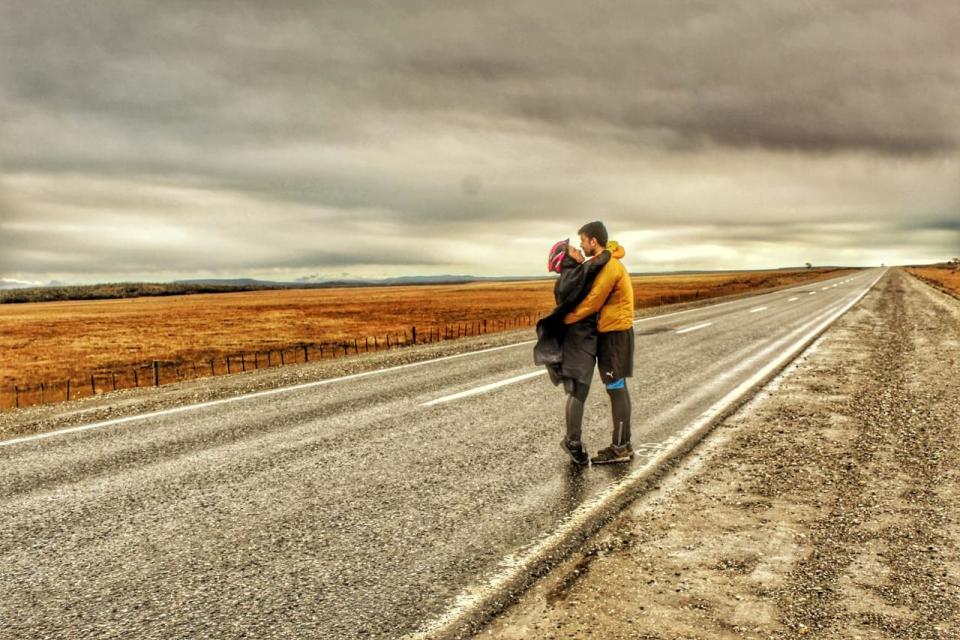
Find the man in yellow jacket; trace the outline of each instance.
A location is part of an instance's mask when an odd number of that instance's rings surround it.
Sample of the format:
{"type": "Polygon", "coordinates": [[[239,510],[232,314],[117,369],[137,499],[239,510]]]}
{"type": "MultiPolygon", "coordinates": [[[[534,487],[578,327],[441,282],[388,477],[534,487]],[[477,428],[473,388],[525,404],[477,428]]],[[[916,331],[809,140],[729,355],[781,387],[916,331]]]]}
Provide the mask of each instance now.
{"type": "MultiPolygon", "coordinates": [[[[628,271],[617,257],[612,257],[596,277],[587,296],[562,319],[567,326],[598,313],[597,329],[599,334],[597,349],[597,364],[611,402],[613,422],[612,444],[590,459],[593,464],[628,462],[633,457],[630,429],[631,402],[624,380],[633,374],[634,334],[634,299],[632,283],[628,271]]],[[[582,252],[587,256],[596,256],[603,251],[608,242],[608,233],[602,222],[594,221],[583,226],[579,231],[582,252]]],[[[618,251],[617,255],[622,256],[624,252],[618,251]]]]}

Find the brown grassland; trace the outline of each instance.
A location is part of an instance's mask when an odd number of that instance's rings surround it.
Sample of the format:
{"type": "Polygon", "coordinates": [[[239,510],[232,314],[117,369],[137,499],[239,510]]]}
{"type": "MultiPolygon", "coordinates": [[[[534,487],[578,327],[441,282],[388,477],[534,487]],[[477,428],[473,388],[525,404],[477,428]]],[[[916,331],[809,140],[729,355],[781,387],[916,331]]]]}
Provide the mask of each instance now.
{"type": "MultiPolygon", "coordinates": [[[[522,282],[292,290],[276,290],[122,299],[11,304],[0,305],[0,407],[13,406],[13,385],[20,385],[20,405],[40,402],[38,393],[24,395],[23,386],[64,383],[66,379],[75,380],[71,398],[90,394],[91,372],[119,371],[111,381],[119,387],[133,386],[132,369],[154,360],[200,362],[200,375],[210,374],[210,359],[220,359],[213,366],[216,374],[225,372],[223,357],[233,354],[258,352],[287,348],[286,362],[303,360],[302,345],[359,340],[362,352],[365,337],[379,336],[381,346],[387,333],[395,337],[417,325],[420,343],[446,325],[487,321],[489,333],[509,322],[514,326],[534,322],[538,314],[547,314],[553,306],[552,280],[522,282]]],[[[638,308],[772,288],[835,276],[841,270],[817,269],[809,270],[638,276],[632,279],[638,308]]],[[[63,390],[53,393],[48,385],[45,401],[62,399],[63,390]]],[[[138,384],[143,384],[151,372],[140,371],[138,384]]],[[[95,383],[98,392],[108,385],[95,383]]]]}
{"type": "Polygon", "coordinates": [[[912,267],[906,268],[907,271],[925,281],[941,289],[952,293],[956,296],[960,296],[960,270],[954,268],[949,265],[929,265],[931,266],[912,267]]]}

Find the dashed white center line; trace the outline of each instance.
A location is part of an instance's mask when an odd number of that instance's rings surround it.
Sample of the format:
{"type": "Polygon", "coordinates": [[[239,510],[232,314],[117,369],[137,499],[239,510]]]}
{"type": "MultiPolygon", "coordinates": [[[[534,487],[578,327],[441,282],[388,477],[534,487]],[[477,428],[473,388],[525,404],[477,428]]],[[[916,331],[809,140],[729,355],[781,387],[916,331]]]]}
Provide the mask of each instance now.
{"type": "Polygon", "coordinates": [[[829,286],[825,286],[820,290],[826,290],[830,288],[829,286]]]}
{"type": "Polygon", "coordinates": [[[818,292],[814,291],[812,291],[808,293],[810,294],[808,295],[814,295],[818,292]]]}
{"type": "Polygon", "coordinates": [[[517,376],[489,384],[453,394],[441,397],[421,404],[421,406],[431,406],[480,394],[511,384],[542,375],[546,374],[548,370],[544,369],[533,372],[517,376]]]}
{"type": "Polygon", "coordinates": [[[767,309],[769,307],[764,306],[762,307],[758,307],[750,310],[749,313],[755,313],[763,311],[767,309]]]}
{"type": "Polygon", "coordinates": [[[682,329],[676,331],[677,334],[681,334],[690,332],[698,330],[713,325],[712,321],[699,324],[695,325],[682,329]]]}
{"type": "Polygon", "coordinates": [[[789,299],[788,298],[788,302],[792,302],[798,300],[798,298],[797,297],[793,297],[789,299]]]}

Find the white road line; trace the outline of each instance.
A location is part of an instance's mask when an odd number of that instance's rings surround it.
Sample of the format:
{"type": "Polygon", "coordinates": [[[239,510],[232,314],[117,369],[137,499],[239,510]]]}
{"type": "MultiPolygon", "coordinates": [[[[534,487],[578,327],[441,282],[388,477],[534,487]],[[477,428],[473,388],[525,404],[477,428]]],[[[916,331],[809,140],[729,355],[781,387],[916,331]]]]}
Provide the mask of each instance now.
{"type": "MultiPolygon", "coordinates": [[[[14,438],[0,441],[0,447],[47,439],[63,435],[123,424],[241,401],[263,397],[355,379],[382,374],[414,367],[532,344],[536,340],[528,340],[520,342],[446,356],[343,376],[271,389],[167,409],[75,426],[33,435],[14,438]]],[[[635,324],[707,309],[711,309],[744,301],[734,300],[691,309],[634,320],[635,324]]],[[[807,284],[800,284],[779,291],[761,294],[757,297],[772,295],[788,290],[805,286],[807,284]]]]}
{"type": "Polygon", "coordinates": [[[430,406],[477,395],[511,384],[542,375],[547,373],[547,369],[544,369],[533,372],[524,374],[472,389],[441,397],[421,404],[421,406],[430,406]]]}
{"type": "Polygon", "coordinates": [[[808,295],[814,295],[818,292],[814,291],[812,291],[808,293],[810,294],[808,295]]]}
{"type": "Polygon", "coordinates": [[[698,330],[712,325],[714,322],[707,322],[695,325],[682,329],[677,330],[675,333],[678,334],[682,334],[698,330]]]}
{"type": "Polygon", "coordinates": [[[768,307],[764,306],[762,307],[758,307],[750,310],[749,313],[755,313],[763,311],[768,309],[768,307]]]}
{"type": "MultiPolygon", "coordinates": [[[[690,309],[663,314],[651,316],[634,320],[634,324],[658,320],[669,317],[711,309],[713,309],[732,304],[747,302],[749,300],[739,299],[714,304],[710,304],[690,309]]],[[[758,301],[767,296],[771,296],[808,286],[812,283],[807,282],[782,289],[757,295],[751,298],[752,301],[758,301]]]]}
{"type": "Polygon", "coordinates": [[[826,290],[830,288],[829,286],[825,286],[820,290],[826,290]]]}
{"type": "Polygon", "coordinates": [[[433,363],[461,358],[482,353],[487,353],[523,345],[533,344],[535,340],[528,341],[473,351],[380,369],[299,384],[256,392],[141,414],[108,420],[0,441],[0,447],[40,440],[62,435],[117,425],[226,404],[239,401],[269,396],[292,391],[322,386],[342,381],[357,379],[433,363]]]}
{"type": "Polygon", "coordinates": [[[788,298],[788,302],[792,302],[798,300],[798,298],[797,297],[793,297],[789,299],[788,298]]]}
{"type": "Polygon", "coordinates": [[[505,589],[527,575],[537,560],[559,550],[572,534],[590,522],[595,515],[608,509],[628,496],[633,485],[654,473],[681,450],[700,439],[723,412],[805,349],[817,336],[865,296],[882,276],[882,271],[880,276],[847,303],[788,346],[778,355],[701,414],[695,421],[666,441],[669,446],[643,464],[632,469],[629,474],[579,506],[553,531],[525,549],[519,554],[511,554],[503,559],[500,570],[481,585],[473,585],[458,596],[450,609],[421,626],[419,631],[403,636],[403,640],[423,640],[462,628],[465,619],[473,612],[482,611],[491,605],[486,601],[491,597],[499,598],[505,589]]]}

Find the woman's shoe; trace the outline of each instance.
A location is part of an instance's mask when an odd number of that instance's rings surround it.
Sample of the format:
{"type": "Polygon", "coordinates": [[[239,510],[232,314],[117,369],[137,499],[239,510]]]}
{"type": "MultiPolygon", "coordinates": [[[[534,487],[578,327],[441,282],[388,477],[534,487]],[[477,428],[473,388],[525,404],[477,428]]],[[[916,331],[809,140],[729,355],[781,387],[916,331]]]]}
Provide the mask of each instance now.
{"type": "Polygon", "coordinates": [[[589,464],[589,455],[583,448],[580,442],[573,444],[565,438],[561,442],[561,446],[570,456],[575,463],[579,465],[584,466],[589,464]]]}

